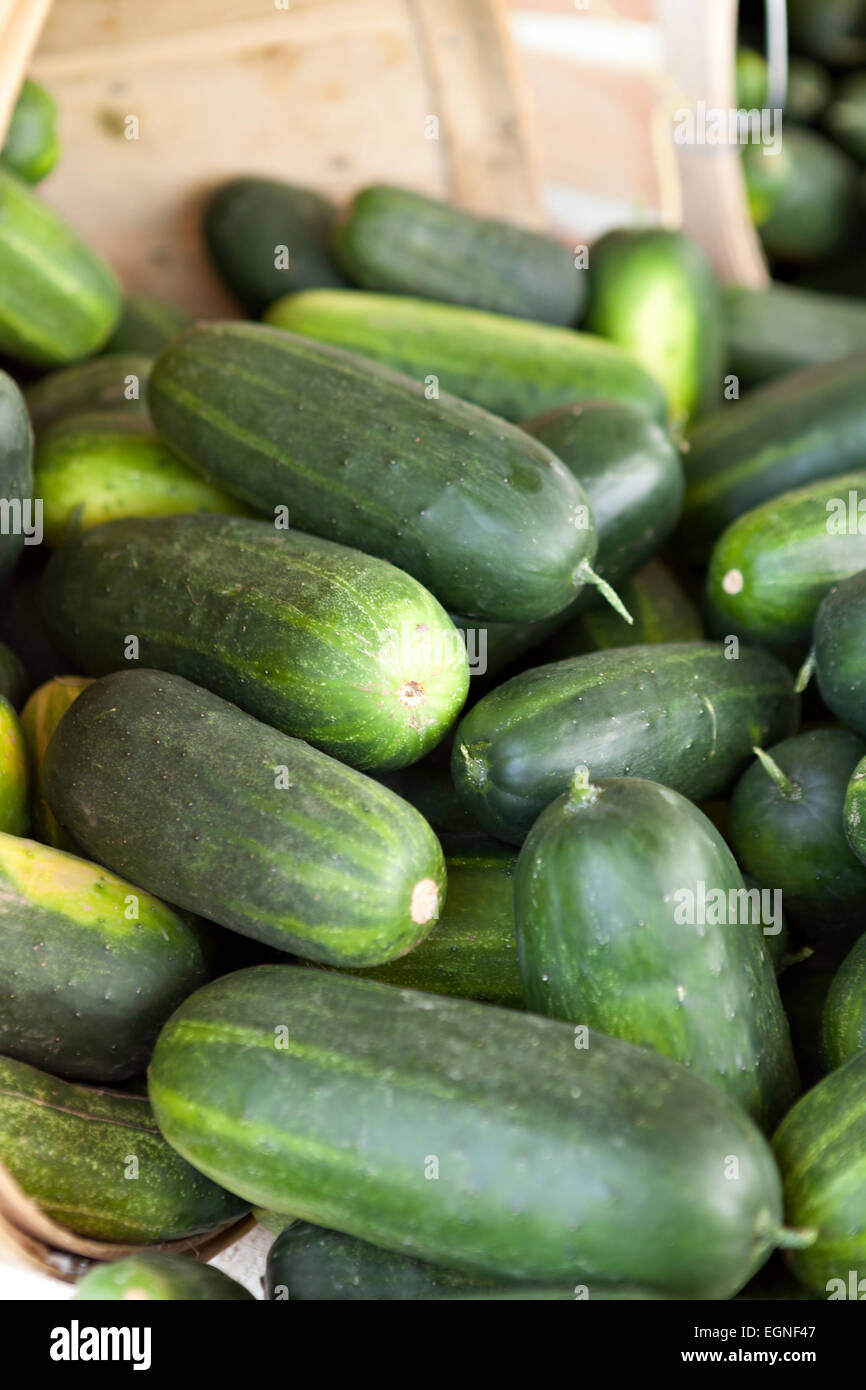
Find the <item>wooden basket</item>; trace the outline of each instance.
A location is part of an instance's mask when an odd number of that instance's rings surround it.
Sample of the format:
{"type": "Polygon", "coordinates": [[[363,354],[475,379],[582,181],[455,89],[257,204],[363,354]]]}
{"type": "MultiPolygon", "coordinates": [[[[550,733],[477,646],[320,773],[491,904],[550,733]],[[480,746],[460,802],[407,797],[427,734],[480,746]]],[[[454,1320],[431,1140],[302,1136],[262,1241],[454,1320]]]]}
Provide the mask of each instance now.
{"type": "Polygon", "coordinates": [[[672,135],[672,112],[697,97],[726,108],[732,103],[737,0],[462,0],[182,0],[0,0],[0,133],[26,71],[45,84],[59,102],[63,157],[43,192],[111,262],[130,293],[158,293],[198,313],[213,315],[231,310],[203,255],[199,230],[200,199],[219,180],[249,171],[310,185],[341,199],[368,181],[385,180],[417,187],[478,212],[531,226],[550,226],[566,240],[582,243],[611,223],[644,219],[683,226],[703,243],[722,277],[760,285],[767,276],[759,245],[748,218],[737,151],[676,150],[672,135]]]}

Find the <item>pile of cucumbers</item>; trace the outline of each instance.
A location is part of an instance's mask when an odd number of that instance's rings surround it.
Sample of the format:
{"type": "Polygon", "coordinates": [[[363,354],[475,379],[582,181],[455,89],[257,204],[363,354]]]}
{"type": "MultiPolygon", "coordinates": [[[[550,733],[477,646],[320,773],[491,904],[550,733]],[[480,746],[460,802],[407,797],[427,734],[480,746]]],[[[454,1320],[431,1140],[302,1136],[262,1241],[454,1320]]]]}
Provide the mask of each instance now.
{"type": "MultiPolygon", "coordinates": [[[[836,355],[737,391],[724,296],[699,248],[674,231],[625,228],[579,253],[542,234],[479,219],[407,189],[368,187],[340,211],[313,191],[248,177],[216,189],[205,208],[201,242],[239,304],[235,320],[192,323],[178,306],[123,296],[111,271],[29,186],[53,161],[53,107],[29,88],[0,169],[0,572],[0,1164],[6,1172],[0,1219],[25,1231],[35,1204],[59,1247],[99,1258],[77,1288],[78,1299],[247,1299],[248,1293],[190,1254],[234,1232],[253,1210],[276,1237],[263,1278],[271,1300],[837,1298],[866,1273],[866,345],[840,322],[836,355]]],[[[774,323],[758,323],[749,350],[772,358],[774,323]]]]}

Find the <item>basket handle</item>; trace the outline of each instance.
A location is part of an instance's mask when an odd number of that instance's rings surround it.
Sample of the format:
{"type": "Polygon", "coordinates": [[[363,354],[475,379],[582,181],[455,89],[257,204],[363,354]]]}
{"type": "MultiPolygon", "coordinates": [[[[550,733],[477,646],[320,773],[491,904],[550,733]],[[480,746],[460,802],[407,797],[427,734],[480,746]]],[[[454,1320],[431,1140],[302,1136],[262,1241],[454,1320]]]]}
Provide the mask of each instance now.
{"type": "Polygon", "coordinates": [[[52,4],[52,0],[0,0],[0,92],[0,146],[3,143],[11,116],[34,49],[52,4]]]}

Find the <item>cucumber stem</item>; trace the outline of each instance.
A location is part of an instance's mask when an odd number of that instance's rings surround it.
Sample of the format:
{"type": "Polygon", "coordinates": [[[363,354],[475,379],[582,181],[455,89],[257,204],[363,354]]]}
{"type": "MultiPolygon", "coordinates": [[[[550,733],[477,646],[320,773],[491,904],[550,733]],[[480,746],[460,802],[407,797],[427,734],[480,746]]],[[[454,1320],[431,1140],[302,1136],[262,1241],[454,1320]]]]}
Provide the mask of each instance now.
{"type": "Polygon", "coordinates": [[[794,1228],[781,1225],[771,1220],[768,1213],[763,1211],[756,1225],[756,1233],[759,1237],[769,1239],[775,1248],[795,1250],[809,1248],[816,1242],[819,1233],[817,1227],[806,1227],[794,1228]]]}
{"type": "Polygon", "coordinates": [[[795,685],[795,693],[800,694],[804,692],[808,686],[814,673],[816,665],[816,650],[814,646],[811,649],[796,678],[795,685]]]}
{"type": "Polygon", "coordinates": [[[589,584],[596,588],[601,595],[608,603],[629,625],[633,625],[634,619],[616,592],[610,584],[594,571],[588,561],[584,559],[580,563],[575,573],[576,579],[582,584],[589,584]]]}
{"type": "Polygon", "coordinates": [[[590,773],[587,765],[580,765],[574,769],[569,788],[569,798],[572,805],[577,806],[590,805],[597,801],[602,791],[590,781],[590,773]]]}
{"type": "Polygon", "coordinates": [[[759,747],[753,746],[753,751],[785,800],[796,801],[802,799],[802,789],[788,777],[773,759],[772,757],[759,747]]]}

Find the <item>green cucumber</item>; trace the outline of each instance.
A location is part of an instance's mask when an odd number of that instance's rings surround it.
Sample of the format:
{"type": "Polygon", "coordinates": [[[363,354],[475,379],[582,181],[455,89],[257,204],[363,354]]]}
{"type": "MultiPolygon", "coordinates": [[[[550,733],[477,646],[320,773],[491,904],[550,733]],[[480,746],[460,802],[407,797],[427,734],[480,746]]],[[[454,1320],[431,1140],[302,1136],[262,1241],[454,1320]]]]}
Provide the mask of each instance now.
{"type": "Polygon", "coordinates": [[[4,584],[19,560],[25,545],[37,538],[39,513],[33,502],[33,469],[32,465],[33,437],[25,399],[13,379],[0,369],[0,501],[3,505],[3,524],[0,530],[0,584],[4,584]]]}
{"type": "Polygon", "coordinates": [[[104,677],[82,692],[58,725],[45,756],[45,782],[51,809],[87,855],[176,905],[271,946],[329,964],[374,965],[403,954],[433,926],[445,888],[441,847],[421,815],[387,789],[309,746],[265,726],[227,702],[177,676],[136,669],[104,677]]]}
{"type": "Polygon", "coordinates": [[[520,852],[515,879],[515,913],[519,967],[529,1009],[661,1052],[724,1090],[764,1128],[773,1129],[800,1092],[791,1043],[771,960],[761,941],[759,898],[747,894],[740,871],[720,834],[696,807],[666,787],[634,777],[591,782],[586,767],[575,772],[570,789],[540,815],[520,852]]]}
{"type": "MultiPolygon", "coordinates": [[[[789,55],[788,66],[788,81],[784,112],[786,120],[806,124],[816,121],[826,108],[832,96],[832,84],[830,76],[820,65],[807,58],[789,55]]],[[[737,96],[737,107],[748,111],[765,109],[768,96],[768,66],[764,55],[751,48],[741,45],[737,50],[736,62],[737,96]]]]}
{"type": "Polygon", "coordinates": [[[409,571],[452,611],[508,621],[544,619],[563,609],[581,588],[596,550],[594,523],[582,488],[566,467],[539,443],[508,424],[456,399],[427,400],[422,386],[349,353],[260,325],[226,324],[192,330],[158,357],[149,385],[154,422],[169,444],[209,478],[269,515],[288,510],[293,527],[361,548],[409,571]]]}
{"type": "Polygon", "coordinates": [[[866,72],[861,71],[847,77],[840,85],[826,115],[826,127],[838,144],[861,163],[866,163],[866,72]]]}
{"type": "Polygon", "coordinates": [[[58,109],[51,95],[42,87],[26,78],[17,97],[0,155],[0,163],[18,177],[28,183],[37,183],[49,174],[58,160],[60,147],[56,126],[58,109]]]}
{"type": "Polygon", "coordinates": [[[822,0],[817,4],[812,0],[788,0],[788,17],[792,44],[821,61],[833,66],[866,65],[866,0],[822,0]]]}
{"type": "Polygon", "coordinates": [[[711,267],[699,245],[675,230],[655,228],[611,231],[592,246],[589,300],[586,317],[586,328],[610,340],[634,357],[663,386],[672,423],[678,427],[722,399],[724,387],[724,336],[720,292],[711,267]]]}
{"type": "Polygon", "coordinates": [[[145,1070],[159,1029],[180,1001],[208,978],[202,943],[192,929],[161,902],[94,864],[30,840],[0,834],[0,932],[5,943],[0,971],[0,1052],[73,1080],[114,1084],[145,1070]]]}
{"type": "Polygon", "coordinates": [[[16,710],[22,702],[28,687],[27,676],[23,665],[16,653],[5,643],[0,642],[0,693],[16,710]]]}
{"type": "MultiPolygon", "coordinates": [[[[853,1270],[855,1287],[866,1275],[866,1072],[866,1052],[861,1052],[810,1089],[785,1117],[772,1142],[783,1180],[787,1221],[797,1226],[817,1229],[817,1240],[807,1248],[789,1251],[788,1256],[796,1276],[809,1287],[826,1296],[839,1296],[840,1288],[847,1288],[853,1270]]],[[[866,1287],[860,1282],[856,1298],[866,1287]]]]}
{"type": "Polygon", "coordinates": [[[866,518],[861,519],[859,497],[866,497],[866,470],[815,482],[782,494],[742,515],[726,529],[716,543],[711,556],[707,583],[710,602],[724,624],[747,640],[775,648],[808,644],[822,599],[836,583],[866,569],[866,518]]]}
{"type": "Polygon", "coordinates": [[[237,1197],[217,1186],[181,1158],[159,1133],[148,1098],[89,1088],[57,1079],[23,1062],[0,1056],[0,1160],[27,1196],[51,1219],[79,1236],[96,1240],[134,1244],[156,1244],[203,1234],[243,1215],[249,1206],[237,1197]]]}
{"type": "Polygon", "coordinates": [[[25,835],[29,825],[29,775],[28,756],[25,738],[19,719],[11,705],[4,697],[0,697],[0,832],[15,835],[25,835]]]}
{"type": "Polygon", "coordinates": [[[722,530],[744,513],[792,489],[862,467],[866,451],[866,352],[856,357],[799,372],[762,387],[700,423],[691,434],[685,459],[686,495],[680,536],[684,547],[701,558],[722,530]]]}
{"type": "Polygon", "coordinates": [[[59,849],[75,853],[75,845],[60,825],[47,803],[44,782],[44,761],[46,749],[60,720],[83,689],[92,683],[90,678],[81,676],[61,676],[44,683],[32,692],[22,710],[20,718],[29,756],[31,779],[30,815],[33,834],[39,841],[59,849]]]}
{"type": "Polygon", "coordinates": [[[780,992],[790,1027],[795,1056],[803,1085],[804,1091],[815,1085],[827,1072],[822,1039],[822,1019],[826,998],[836,973],[836,966],[829,964],[824,958],[811,956],[791,966],[780,978],[780,992]]]}
{"type": "Polygon", "coordinates": [[[789,926],[781,904],[781,895],[774,899],[772,889],[768,889],[752,876],[743,873],[743,882],[747,890],[751,892],[757,891],[760,896],[756,901],[760,904],[757,914],[761,930],[760,935],[777,977],[781,976],[788,967],[791,946],[789,926]]]}
{"type": "Polygon", "coordinates": [[[73,1301],[162,1301],[171,1300],[194,1301],[210,1300],[233,1301],[255,1301],[253,1296],[240,1284],[218,1269],[189,1257],[160,1251],[142,1251],[119,1261],[93,1266],[76,1285],[73,1301]]]}
{"type": "Polygon", "coordinates": [[[696,801],[712,800],[726,790],[748,759],[755,742],[776,741],[792,731],[798,713],[791,675],[767,653],[740,647],[738,658],[729,660],[722,644],[674,643],[608,650],[553,663],[518,675],[479,701],[457,728],[451,769],[465,805],[489,832],[519,845],[541,811],[568,788],[575,766],[586,765],[596,780],[631,775],[662,783],[696,801]]]}
{"type": "Polygon", "coordinates": [[[268,965],[215,981],[184,1002],[160,1035],[150,1070],[150,1097],[164,1136],[202,1171],[227,1183],[248,1200],[419,1258],[511,1281],[626,1283],[670,1295],[728,1298],[759,1267],[781,1235],[779,1181],[768,1147],[746,1114],[718,1090],[664,1058],[597,1033],[578,1046],[571,1026],[522,1012],[405,990],[332,972],[268,965]],[[274,1027],[284,1021],[290,1031],[287,1047],[274,1047],[274,1027]],[[725,1176],[731,1154],[738,1158],[739,1182],[725,1176]]]}
{"type": "Polygon", "coordinates": [[[109,267],[81,241],[73,229],[8,171],[0,167],[0,350],[18,361],[46,366],[60,365],[91,355],[102,347],[115,326],[121,303],[118,283],[109,267]]]}
{"type": "Polygon", "coordinates": [[[28,690],[66,670],[66,664],[50,642],[42,622],[39,600],[39,592],[42,570],[39,556],[34,564],[21,566],[14,576],[0,606],[0,639],[11,646],[19,655],[25,667],[28,690]]]}
{"type": "Polygon", "coordinates": [[[624,352],[598,336],[481,311],[407,297],[359,292],[322,290],[284,297],[267,310],[266,320],[280,328],[356,352],[423,383],[434,400],[439,389],[476,404],[502,418],[517,422],[565,405],[586,400],[607,399],[634,406],[660,423],[666,418],[665,396],[654,378],[624,352]]]}
{"type": "Polygon", "coordinates": [[[135,354],[153,358],[177,335],[192,327],[194,320],[186,311],[171,303],[151,296],[138,296],[125,301],[117,326],[103,349],[104,354],[135,354]]]}
{"type": "Polygon", "coordinates": [[[44,615],[50,631],[77,668],[97,677],[135,664],[184,676],[233,702],[263,722],[315,745],[338,759],[360,768],[398,767],[418,760],[443,737],[463,706],[469,682],[466,648],[446,613],[425,589],[406,573],[363,553],[291,530],[281,531],[265,520],[196,515],[119,521],[77,535],[54,556],[43,579],[44,615]],[[130,657],[130,634],[138,636],[138,650],[130,657]]]}
{"type": "Polygon", "coordinates": [[[831,590],[820,605],[814,627],[815,670],[822,700],[835,716],[866,738],[866,674],[864,670],[863,655],[866,644],[866,571],[852,576],[831,590]]]}
{"type": "Polygon", "coordinates": [[[365,289],[412,296],[564,326],[574,326],[580,318],[586,298],[586,277],[568,248],[553,238],[502,222],[478,217],[464,210],[404,188],[381,185],[361,189],[334,226],[331,243],[336,258],[349,278],[365,289]]]}
{"type": "Polygon", "coordinates": [[[437,834],[466,836],[481,833],[478,823],[461,802],[451,776],[448,761],[438,762],[438,753],[409,767],[390,772],[371,774],[381,783],[417,809],[437,834]]]}
{"type": "Polygon", "coordinates": [[[251,314],[258,315],[277,298],[291,292],[321,286],[342,286],[346,283],[329,252],[328,241],[337,210],[330,201],[311,190],[272,180],[245,177],[234,179],[218,188],[208,202],[204,217],[204,232],[208,250],[222,279],[251,314]]]}
{"type": "Polygon", "coordinates": [[[866,1049],[866,934],[863,934],[841,964],[828,991],[822,1019],[822,1037],[824,1054],[831,1068],[839,1067],[852,1056],[866,1049]]]}
{"type": "Polygon", "coordinates": [[[767,99],[768,73],[767,63],[763,54],[748,46],[739,44],[736,51],[736,101],[739,108],[748,110],[765,108],[767,99]]]}
{"type": "Polygon", "coordinates": [[[51,426],[71,416],[90,414],[98,410],[146,412],[146,386],[151,366],[151,358],[139,354],[119,353],[68,366],[50,373],[28,388],[25,397],[35,432],[39,436],[51,426]]]}
{"type": "Polygon", "coordinates": [[[730,804],[729,839],[740,865],[768,888],[781,890],[786,912],[798,934],[835,952],[862,929],[862,903],[866,887],[866,867],[860,864],[845,839],[843,812],[846,790],[854,770],[866,753],[866,743],[847,730],[835,728],[807,731],[769,748],[744,774],[734,790],[730,804]]]}
{"type": "Polygon", "coordinates": [[[774,282],[768,289],[756,290],[741,286],[726,285],[723,290],[730,367],[745,387],[758,386],[791,373],[837,361],[866,351],[866,306],[857,297],[845,297],[845,291],[832,295],[813,289],[774,282]]]}
{"type": "Polygon", "coordinates": [[[617,584],[619,595],[634,623],[630,626],[610,607],[595,607],[569,618],[544,644],[538,654],[540,662],[551,662],[610,648],[648,644],[698,642],[705,637],[704,625],[697,607],[681,587],[673,572],[659,560],[653,559],[629,578],[617,584]]]}
{"type": "MultiPolygon", "coordinates": [[[[615,402],[599,401],[564,407],[522,424],[523,429],[538,439],[569,467],[584,489],[595,521],[599,543],[594,569],[615,586],[655,555],[680,519],[684,496],[682,456],[663,429],[635,408],[615,402]]],[[[584,607],[583,598],[593,598],[592,590],[584,590],[577,603],[584,607]]]]}
{"type": "Polygon", "coordinates": [[[397,986],[520,1009],[524,1007],[524,993],[517,965],[513,900],[515,856],[510,849],[484,836],[457,836],[444,842],[448,889],[445,907],[437,925],[415,949],[397,961],[360,972],[365,977],[397,986]]]}
{"type": "Polygon", "coordinates": [[[742,161],[751,213],[768,254],[779,261],[801,267],[823,263],[857,243],[861,213],[861,200],[856,163],[822,134],[787,120],[784,126],[784,138],[777,150],[761,144],[745,144],[742,149],[742,161]]]}

